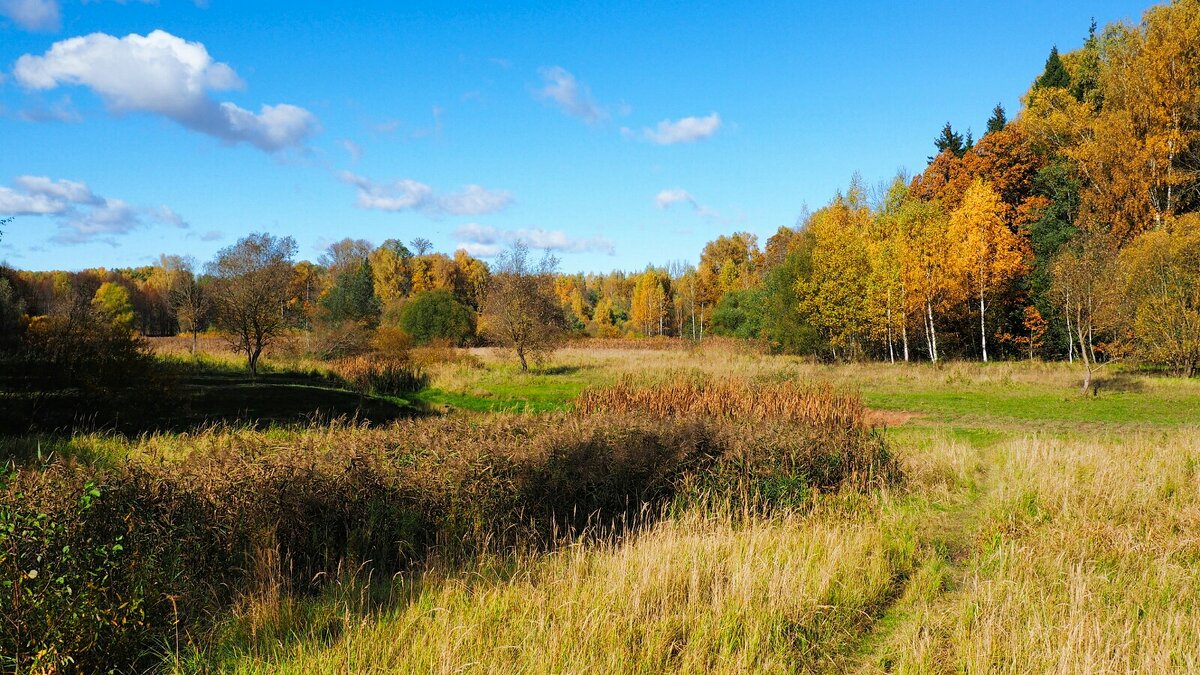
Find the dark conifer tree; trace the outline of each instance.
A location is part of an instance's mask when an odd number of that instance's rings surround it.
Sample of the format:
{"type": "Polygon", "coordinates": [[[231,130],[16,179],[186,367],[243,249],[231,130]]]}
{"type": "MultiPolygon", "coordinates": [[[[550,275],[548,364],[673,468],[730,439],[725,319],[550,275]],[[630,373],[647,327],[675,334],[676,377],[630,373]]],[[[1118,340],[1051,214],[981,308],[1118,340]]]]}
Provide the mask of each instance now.
{"type": "MultiPolygon", "coordinates": [[[[934,140],[935,146],[939,154],[948,150],[958,157],[961,157],[965,152],[967,147],[964,143],[963,135],[954,131],[950,122],[946,122],[939,136],[934,140]]],[[[928,161],[932,162],[933,158],[931,156],[928,161]]]]}
{"type": "Polygon", "coordinates": [[[1071,81],[1070,75],[1061,60],[1056,46],[1052,48],[1046,61],[1043,74],[1037,79],[1034,86],[1038,88],[1054,87],[1065,88],[1070,87],[1071,81]]]}
{"type": "Polygon", "coordinates": [[[1001,103],[997,103],[993,110],[991,118],[987,121],[987,129],[985,134],[1003,130],[1007,125],[1007,118],[1005,109],[1001,103]]]}

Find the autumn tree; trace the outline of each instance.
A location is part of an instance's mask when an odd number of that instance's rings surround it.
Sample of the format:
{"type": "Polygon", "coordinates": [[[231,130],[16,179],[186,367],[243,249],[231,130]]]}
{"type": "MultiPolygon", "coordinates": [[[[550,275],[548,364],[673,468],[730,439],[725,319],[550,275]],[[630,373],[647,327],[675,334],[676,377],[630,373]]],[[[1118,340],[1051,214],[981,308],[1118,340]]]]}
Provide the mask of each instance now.
{"type": "Polygon", "coordinates": [[[132,328],[134,317],[134,312],[129,291],[125,286],[112,282],[103,282],[97,290],[92,300],[92,305],[97,315],[116,327],[128,330],[132,328]]]}
{"type": "Polygon", "coordinates": [[[411,291],[411,280],[407,262],[412,258],[412,254],[403,243],[395,239],[389,239],[385,241],[368,256],[373,275],[373,286],[376,297],[385,306],[408,296],[411,291]]]}
{"type": "Polygon", "coordinates": [[[631,300],[631,321],[644,335],[663,334],[665,321],[667,316],[669,280],[663,272],[648,268],[637,280],[631,300]]]}
{"type": "Polygon", "coordinates": [[[1147,363],[1164,365],[1187,377],[1194,375],[1200,363],[1200,214],[1192,214],[1169,227],[1145,233],[1121,253],[1119,267],[1125,310],[1121,312],[1132,338],[1136,356],[1147,363]]]}
{"type": "Polygon", "coordinates": [[[192,335],[191,351],[195,356],[198,345],[198,337],[201,327],[208,318],[212,305],[212,297],[207,284],[195,272],[196,264],[193,257],[164,257],[164,262],[169,262],[171,278],[169,289],[170,302],[175,311],[181,330],[192,335]]]}
{"type": "Polygon", "coordinates": [[[800,281],[799,292],[803,306],[813,324],[821,329],[836,355],[839,349],[848,358],[861,352],[869,323],[867,296],[867,283],[870,276],[870,260],[865,238],[866,229],[871,217],[860,188],[852,185],[846,196],[837,196],[831,205],[814,213],[808,226],[814,241],[812,255],[812,273],[809,279],[800,281]]]}
{"type": "Polygon", "coordinates": [[[959,207],[950,217],[950,236],[959,242],[964,273],[962,277],[978,300],[982,361],[988,362],[986,316],[987,301],[990,296],[1024,271],[1028,248],[1027,242],[1010,230],[1004,221],[1005,206],[991,184],[977,178],[968,189],[959,207]]]}
{"type": "Polygon", "coordinates": [[[563,314],[553,290],[553,276],[558,264],[558,260],[548,252],[536,263],[530,260],[528,246],[523,242],[517,242],[497,257],[484,305],[484,322],[486,333],[492,340],[512,348],[519,360],[522,372],[528,372],[529,359],[540,361],[560,345],[565,335],[563,314]]]}
{"type": "Polygon", "coordinates": [[[908,361],[908,290],[905,284],[904,266],[907,247],[900,228],[899,215],[908,193],[905,177],[897,175],[870,223],[865,243],[870,271],[866,284],[866,311],[872,319],[872,334],[887,344],[889,361],[895,363],[895,341],[900,340],[904,360],[908,361]]]}
{"type": "Polygon", "coordinates": [[[216,324],[225,334],[234,350],[245,355],[251,376],[256,377],[260,357],[266,348],[275,343],[283,334],[289,324],[287,308],[288,288],[293,272],[291,261],[296,251],[295,241],[290,237],[278,238],[265,233],[254,233],[219,251],[215,259],[207,265],[207,271],[214,281],[213,294],[216,324]]]}
{"type": "Polygon", "coordinates": [[[937,320],[940,313],[959,299],[961,265],[954,249],[957,243],[948,236],[948,217],[939,202],[908,198],[898,212],[897,221],[904,238],[901,269],[903,283],[908,291],[909,313],[923,316],[924,334],[930,361],[937,362],[940,356],[937,338],[937,320]]]}
{"type": "Polygon", "coordinates": [[[738,232],[728,236],[721,236],[704,246],[697,271],[697,299],[700,305],[698,316],[700,321],[699,337],[703,337],[705,320],[723,295],[731,291],[751,288],[759,282],[764,257],[759,249],[757,235],[745,232],[738,232]]]}
{"type": "Polygon", "coordinates": [[[1116,302],[1114,260],[1109,247],[1096,236],[1082,237],[1073,247],[1060,253],[1051,268],[1055,298],[1061,309],[1071,320],[1073,335],[1084,370],[1081,392],[1085,394],[1089,391],[1097,364],[1095,345],[1097,334],[1101,334],[1115,323],[1116,302]]]}

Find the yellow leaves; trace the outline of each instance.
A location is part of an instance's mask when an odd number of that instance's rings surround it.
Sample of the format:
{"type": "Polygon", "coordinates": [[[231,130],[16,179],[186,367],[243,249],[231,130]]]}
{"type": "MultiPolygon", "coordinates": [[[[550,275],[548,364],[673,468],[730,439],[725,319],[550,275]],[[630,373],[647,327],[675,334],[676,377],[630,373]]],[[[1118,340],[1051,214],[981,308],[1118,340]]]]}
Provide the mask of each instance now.
{"type": "Polygon", "coordinates": [[[1007,208],[990,184],[977,178],[966,191],[959,207],[950,217],[950,239],[958,248],[949,258],[947,266],[950,277],[970,282],[972,289],[982,295],[990,292],[1023,272],[1030,252],[1028,242],[1012,232],[1003,218],[1007,208]]]}
{"type": "Polygon", "coordinates": [[[664,274],[655,270],[648,270],[639,276],[635,285],[631,301],[630,318],[632,325],[645,335],[650,335],[662,332],[663,324],[667,314],[667,300],[666,287],[670,280],[664,274]]]}

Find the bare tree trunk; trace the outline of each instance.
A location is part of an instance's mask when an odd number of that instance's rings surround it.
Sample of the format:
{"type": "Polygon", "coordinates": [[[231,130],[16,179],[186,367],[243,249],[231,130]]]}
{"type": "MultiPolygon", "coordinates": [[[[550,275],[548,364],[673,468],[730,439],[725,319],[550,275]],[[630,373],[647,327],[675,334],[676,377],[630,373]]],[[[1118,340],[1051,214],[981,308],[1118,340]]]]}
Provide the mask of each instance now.
{"type": "Polygon", "coordinates": [[[194,325],[191,332],[192,334],[192,338],[191,353],[193,357],[196,356],[198,347],[198,331],[194,325]]]}
{"type": "Polygon", "coordinates": [[[525,353],[524,346],[518,345],[516,350],[521,366],[521,373],[528,373],[528,365],[525,353]]]}
{"type": "Polygon", "coordinates": [[[1071,308],[1070,295],[1066,294],[1066,310],[1064,313],[1067,325],[1068,347],[1068,355],[1069,363],[1074,363],[1074,347],[1075,339],[1071,319],[1071,308]]]}
{"type": "Polygon", "coordinates": [[[981,335],[982,355],[984,364],[988,362],[985,322],[985,305],[983,287],[981,284],[980,289],[979,299],[980,319],[981,335]]]}
{"type": "Polygon", "coordinates": [[[926,305],[927,317],[927,330],[929,342],[931,361],[935,363],[938,361],[938,353],[936,337],[936,330],[931,302],[927,301],[926,305]]]}
{"type": "Polygon", "coordinates": [[[1081,394],[1086,395],[1092,384],[1092,364],[1089,357],[1089,352],[1087,345],[1086,333],[1083,328],[1082,321],[1082,303],[1076,303],[1076,317],[1075,326],[1080,348],[1080,356],[1084,366],[1084,379],[1081,391],[1081,394]]]}
{"type": "Polygon", "coordinates": [[[909,344],[908,344],[906,320],[902,322],[902,328],[903,354],[905,362],[909,362],[910,358],[909,351],[909,344]]]}

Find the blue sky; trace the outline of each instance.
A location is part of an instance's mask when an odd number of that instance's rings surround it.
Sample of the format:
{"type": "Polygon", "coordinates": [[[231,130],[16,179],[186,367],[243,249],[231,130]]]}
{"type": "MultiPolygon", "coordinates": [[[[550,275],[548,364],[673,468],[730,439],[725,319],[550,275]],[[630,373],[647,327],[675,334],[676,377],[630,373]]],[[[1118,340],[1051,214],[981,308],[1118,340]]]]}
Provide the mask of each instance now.
{"type": "Polygon", "coordinates": [[[627,269],[697,258],[705,241],[741,229],[765,237],[828,201],[859,170],[868,182],[890,178],[900,167],[920,172],[943,122],[980,131],[997,101],[1013,114],[1053,43],[1065,51],[1081,44],[1090,21],[1137,20],[1146,5],[1132,2],[724,3],[311,2],[0,0],[0,213],[16,216],[0,240],[0,260],[25,270],[145,265],[162,253],[191,254],[201,261],[253,230],[296,237],[301,258],[316,259],[324,245],[347,236],[371,240],[426,238],[447,253],[460,246],[486,257],[517,237],[555,250],[565,271],[627,269]]]}

